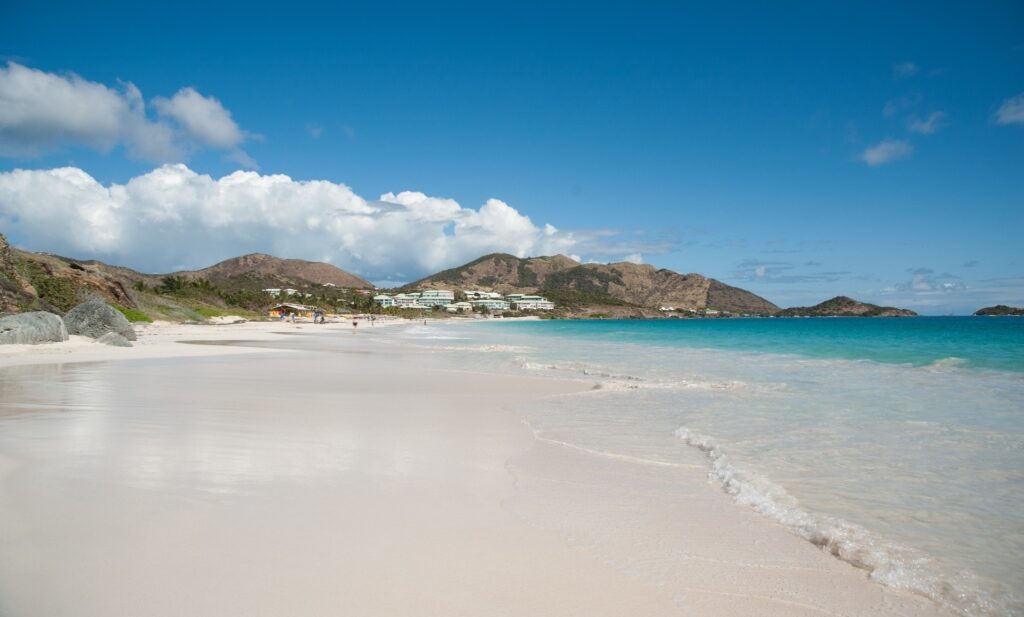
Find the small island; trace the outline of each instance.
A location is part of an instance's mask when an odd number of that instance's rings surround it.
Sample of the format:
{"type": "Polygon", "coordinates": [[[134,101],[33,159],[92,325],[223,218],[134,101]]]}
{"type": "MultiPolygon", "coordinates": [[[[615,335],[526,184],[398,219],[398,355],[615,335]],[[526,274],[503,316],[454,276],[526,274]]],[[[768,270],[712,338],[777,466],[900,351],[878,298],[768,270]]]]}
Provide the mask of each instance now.
{"type": "Polygon", "coordinates": [[[979,316],[1024,316],[1024,308],[1013,307],[1005,305],[996,305],[993,306],[982,308],[975,312],[974,315],[979,316]]]}
{"type": "Polygon", "coordinates": [[[892,307],[882,307],[877,305],[861,302],[845,296],[838,296],[811,307],[795,307],[784,309],[776,313],[776,317],[906,317],[917,316],[917,313],[911,310],[892,307]]]}

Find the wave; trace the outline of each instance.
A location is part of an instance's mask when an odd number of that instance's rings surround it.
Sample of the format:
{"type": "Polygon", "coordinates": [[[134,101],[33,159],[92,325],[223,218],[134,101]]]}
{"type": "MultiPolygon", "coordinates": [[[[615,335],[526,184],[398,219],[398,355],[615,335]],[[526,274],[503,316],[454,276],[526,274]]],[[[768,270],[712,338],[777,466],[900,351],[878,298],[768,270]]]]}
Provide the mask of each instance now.
{"type": "Polygon", "coordinates": [[[964,367],[969,363],[967,359],[953,356],[937,359],[923,368],[934,370],[950,370],[964,367]]]}
{"type": "Polygon", "coordinates": [[[520,353],[533,352],[532,348],[522,346],[495,344],[489,345],[453,345],[434,347],[429,348],[447,351],[465,351],[491,353],[520,353]]]}
{"type": "MultiPolygon", "coordinates": [[[[731,390],[750,387],[748,383],[737,380],[724,380],[714,381],[692,380],[667,381],[655,380],[637,376],[604,371],[581,363],[555,364],[539,362],[519,357],[515,359],[520,368],[533,371],[547,371],[569,373],[582,377],[600,379],[591,391],[619,391],[649,389],[662,390],[731,390]]],[[[784,388],[786,384],[764,384],[763,389],[776,390],[784,388]]]]}
{"type": "Polygon", "coordinates": [[[1014,599],[1008,599],[1009,604],[997,601],[988,593],[982,590],[980,582],[972,573],[961,571],[951,578],[938,574],[933,560],[909,548],[884,541],[859,525],[827,515],[811,513],[801,508],[797,500],[780,486],[762,476],[750,473],[732,465],[722,447],[712,438],[686,427],[680,427],[674,434],[687,444],[704,452],[710,461],[709,480],[719,484],[736,501],[786,526],[805,539],[836,557],[868,572],[871,579],[891,587],[908,590],[926,596],[941,605],[966,616],[1019,615],[1014,599]]]}

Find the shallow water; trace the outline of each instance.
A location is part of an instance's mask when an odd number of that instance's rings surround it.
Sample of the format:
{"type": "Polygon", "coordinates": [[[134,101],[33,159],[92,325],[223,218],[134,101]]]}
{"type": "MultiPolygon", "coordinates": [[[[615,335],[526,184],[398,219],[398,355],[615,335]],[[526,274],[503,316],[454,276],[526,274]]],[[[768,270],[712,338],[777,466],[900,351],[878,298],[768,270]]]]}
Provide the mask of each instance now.
{"type": "Polygon", "coordinates": [[[678,460],[680,449],[695,448],[705,454],[710,478],[740,502],[790,527],[794,532],[869,572],[872,578],[888,585],[920,592],[966,615],[1024,615],[1020,591],[1024,584],[1024,320],[968,318],[870,319],[470,323],[410,328],[405,335],[421,345],[455,350],[464,367],[588,379],[596,389],[576,397],[560,398],[523,410],[540,437],[606,455],[669,463],[678,460]]]}

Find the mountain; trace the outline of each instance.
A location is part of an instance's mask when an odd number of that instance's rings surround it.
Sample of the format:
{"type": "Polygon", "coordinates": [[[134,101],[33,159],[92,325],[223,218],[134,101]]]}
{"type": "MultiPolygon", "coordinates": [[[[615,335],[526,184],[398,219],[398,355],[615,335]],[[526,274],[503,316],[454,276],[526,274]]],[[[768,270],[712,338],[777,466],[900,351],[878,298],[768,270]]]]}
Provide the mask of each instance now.
{"type": "Polygon", "coordinates": [[[90,297],[98,297],[118,307],[133,320],[147,321],[152,319],[185,320],[201,320],[211,316],[227,314],[254,317],[261,316],[272,299],[260,290],[270,287],[292,287],[308,294],[305,301],[330,306],[351,306],[356,297],[349,288],[372,289],[371,283],[328,264],[278,258],[267,255],[249,255],[227,260],[205,269],[167,275],[147,274],[93,260],[79,260],[50,254],[25,251],[10,247],[0,233],[0,313],[40,310],[63,313],[90,297]]]}
{"type": "Polygon", "coordinates": [[[451,288],[461,290],[483,289],[504,293],[541,293],[559,305],[572,308],[627,307],[656,310],[668,306],[679,309],[716,309],[735,313],[770,314],[779,309],[774,304],[752,293],[697,274],[681,274],[649,265],[624,262],[612,264],[581,264],[563,255],[527,258],[520,258],[507,254],[490,254],[456,268],[446,270],[411,284],[408,288],[423,289],[451,288]]]}
{"type": "Polygon", "coordinates": [[[863,303],[845,296],[838,296],[811,307],[797,307],[789,308],[779,311],[775,316],[784,317],[823,317],[846,316],[871,317],[905,317],[918,315],[914,311],[892,307],[881,307],[873,304],[863,303]]]}
{"type": "Polygon", "coordinates": [[[987,307],[980,309],[974,313],[974,315],[983,316],[1024,316],[1024,308],[1018,308],[1005,305],[997,305],[995,306],[987,307]]]}
{"type": "Polygon", "coordinates": [[[373,285],[364,279],[327,263],[306,261],[297,259],[284,259],[265,254],[255,253],[225,260],[214,265],[197,271],[179,272],[174,274],[189,279],[205,279],[219,286],[227,288],[247,289],[253,291],[266,288],[305,288],[311,285],[331,285],[344,288],[373,289],[373,285]]]}

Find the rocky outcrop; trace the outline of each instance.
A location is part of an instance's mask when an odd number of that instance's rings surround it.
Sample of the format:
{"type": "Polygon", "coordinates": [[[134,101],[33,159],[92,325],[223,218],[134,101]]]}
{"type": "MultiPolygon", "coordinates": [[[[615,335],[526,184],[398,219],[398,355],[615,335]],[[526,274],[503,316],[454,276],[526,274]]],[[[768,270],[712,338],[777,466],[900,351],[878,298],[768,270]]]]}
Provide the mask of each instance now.
{"type": "Polygon", "coordinates": [[[132,347],[132,343],[122,335],[115,332],[109,332],[96,339],[96,342],[112,346],[123,347],[132,347]]]}
{"type": "Polygon", "coordinates": [[[48,312],[38,311],[7,316],[0,319],[0,344],[35,344],[67,341],[69,337],[64,323],[60,316],[48,312]]]}
{"type": "Polygon", "coordinates": [[[97,339],[108,333],[116,333],[130,341],[136,339],[136,335],[130,323],[120,311],[99,300],[94,299],[83,303],[70,310],[65,316],[65,322],[68,333],[97,339]]]}
{"type": "Polygon", "coordinates": [[[979,316],[1024,316],[1024,308],[1020,308],[1003,305],[996,305],[994,306],[986,307],[978,310],[973,314],[979,316]]]}
{"type": "Polygon", "coordinates": [[[917,316],[916,312],[910,310],[893,307],[885,307],[861,302],[845,296],[838,296],[811,307],[797,307],[789,308],[779,311],[775,316],[784,317],[902,317],[917,316]]]}

